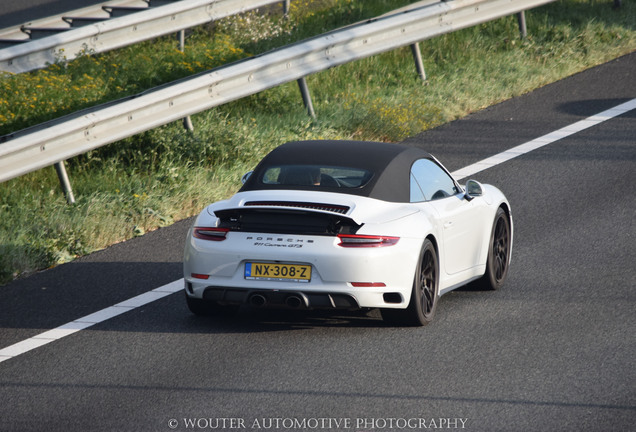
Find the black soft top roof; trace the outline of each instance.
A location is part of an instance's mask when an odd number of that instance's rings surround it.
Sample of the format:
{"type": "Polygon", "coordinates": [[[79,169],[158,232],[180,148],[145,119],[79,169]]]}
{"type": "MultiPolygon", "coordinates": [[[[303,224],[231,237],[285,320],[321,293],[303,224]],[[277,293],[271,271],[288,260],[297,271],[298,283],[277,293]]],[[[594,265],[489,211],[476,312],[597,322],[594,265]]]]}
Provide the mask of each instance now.
{"type": "Polygon", "coordinates": [[[356,141],[317,140],[289,142],[278,147],[268,154],[258,165],[240,191],[283,189],[325,191],[358,195],[394,202],[409,202],[410,198],[409,187],[411,166],[416,160],[424,158],[432,159],[430,154],[418,148],[389,143],[356,141]],[[265,170],[271,166],[292,165],[318,165],[359,168],[373,172],[373,176],[367,184],[358,188],[345,188],[318,186],[298,186],[263,184],[260,180],[265,170]]]}

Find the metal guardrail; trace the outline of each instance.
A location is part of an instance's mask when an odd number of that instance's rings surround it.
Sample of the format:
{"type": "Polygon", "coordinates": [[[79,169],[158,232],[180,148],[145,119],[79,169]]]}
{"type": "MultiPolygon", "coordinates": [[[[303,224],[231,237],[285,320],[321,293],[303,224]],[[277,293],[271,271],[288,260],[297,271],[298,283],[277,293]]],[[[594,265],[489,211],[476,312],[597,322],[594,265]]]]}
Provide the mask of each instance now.
{"type": "Polygon", "coordinates": [[[233,15],[277,3],[284,3],[285,12],[289,7],[289,0],[186,0],[176,1],[166,4],[166,0],[113,0],[96,5],[68,12],[64,14],[33,21],[22,25],[0,30],[0,45],[11,45],[0,50],[0,70],[12,73],[20,73],[42,68],[59,60],[71,60],[84,53],[99,53],[179,31],[233,15]]]}
{"type": "Polygon", "coordinates": [[[21,131],[0,138],[0,182],[43,168],[102,146],[234,100],[340,65],[405,46],[412,46],[420,41],[549,3],[555,0],[455,0],[451,2],[441,2],[351,26],[196,75],[140,94],[83,111],[21,131]]]}

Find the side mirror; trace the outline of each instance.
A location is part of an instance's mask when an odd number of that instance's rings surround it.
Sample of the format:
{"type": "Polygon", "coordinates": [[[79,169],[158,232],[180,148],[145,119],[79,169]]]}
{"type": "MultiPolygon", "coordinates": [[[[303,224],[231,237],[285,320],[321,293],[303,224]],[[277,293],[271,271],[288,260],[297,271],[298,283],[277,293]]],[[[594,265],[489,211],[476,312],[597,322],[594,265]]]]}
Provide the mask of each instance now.
{"type": "Polygon", "coordinates": [[[253,171],[249,171],[242,176],[241,180],[242,184],[245,184],[251,175],[252,175],[253,171]]]}
{"type": "Polygon", "coordinates": [[[483,190],[482,185],[478,182],[474,180],[467,180],[465,188],[465,198],[469,201],[476,197],[483,196],[483,190]]]}

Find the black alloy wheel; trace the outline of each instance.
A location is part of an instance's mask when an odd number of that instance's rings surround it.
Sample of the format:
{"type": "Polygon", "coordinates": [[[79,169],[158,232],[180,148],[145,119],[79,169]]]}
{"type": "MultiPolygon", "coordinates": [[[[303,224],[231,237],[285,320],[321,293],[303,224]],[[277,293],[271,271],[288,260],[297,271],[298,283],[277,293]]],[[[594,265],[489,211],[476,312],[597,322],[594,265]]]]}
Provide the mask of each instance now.
{"type": "Polygon", "coordinates": [[[416,269],[412,291],[409,305],[406,310],[396,309],[381,309],[382,316],[385,321],[395,324],[409,326],[422,326],[426,325],[432,321],[436,311],[439,295],[439,269],[437,253],[433,244],[429,239],[426,239],[423,244],[417,269],[416,269]]]}
{"type": "Polygon", "coordinates": [[[494,238],[493,246],[493,250],[495,281],[499,284],[503,283],[504,280],[507,273],[508,265],[509,237],[509,228],[507,220],[505,217],[501,217],[497,221],[494,238]]]}
{"type": "Polygon", "coordinates": [[[437,303],[437,289],[438,285],[437,268],[437,258],[432,243],[430,248],[425,249],[420,266],[419,285],[420,306],[422,318],[429,323],[434,315],[437,303]]]}
{"type": "Polygon", "coordinates": [[[490,240],[485,275],[479,280],[479,284],[483,289],[495,290],[499,288],[503,285],[508,273],[510,261],[511,243],[511,230],[509,218],[503,208],[499,208],[496,214],[490,240]]]}

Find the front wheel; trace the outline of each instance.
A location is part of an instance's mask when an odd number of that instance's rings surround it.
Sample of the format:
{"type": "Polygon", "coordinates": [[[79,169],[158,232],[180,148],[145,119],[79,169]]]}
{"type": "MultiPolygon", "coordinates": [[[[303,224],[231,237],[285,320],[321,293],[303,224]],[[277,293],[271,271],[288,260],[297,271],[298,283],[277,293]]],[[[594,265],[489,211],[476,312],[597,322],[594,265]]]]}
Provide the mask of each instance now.
{"type": "Polygon", "coordinates": [[[426,325],[432,321],[435,314],[439,296],[439,268],[437,254],[434,246],[430,240],[425,239],[420,255],[419,264],[416,271],[409,305],[406,310],[392,309],[384,309],[381,311],[384,320],[398,324],[412,326],[422,326],[426,325]]]}
{"type": "Polygon", "coordinates": [[[510,261],[511,245],[511,231],[510,222],[505,211],[501,207],[497,210],[490,238],[486,267],[486,272],[478,282],[479,286],[483,289],[491,290],[495,290],[499,288],[503,285],[507,275],[510,261]]]}

